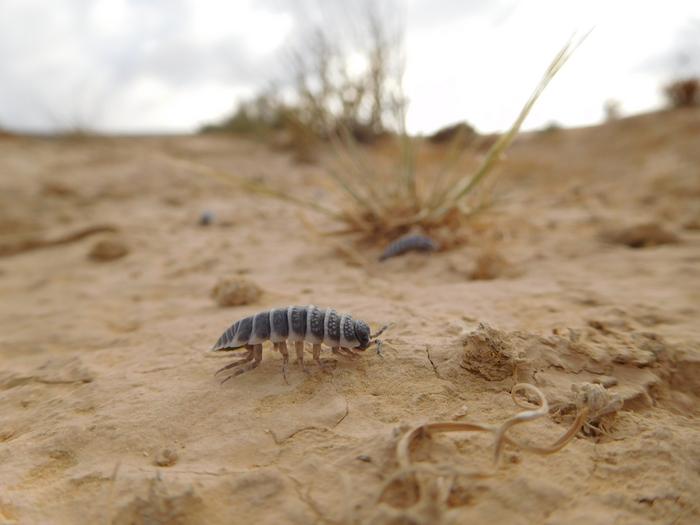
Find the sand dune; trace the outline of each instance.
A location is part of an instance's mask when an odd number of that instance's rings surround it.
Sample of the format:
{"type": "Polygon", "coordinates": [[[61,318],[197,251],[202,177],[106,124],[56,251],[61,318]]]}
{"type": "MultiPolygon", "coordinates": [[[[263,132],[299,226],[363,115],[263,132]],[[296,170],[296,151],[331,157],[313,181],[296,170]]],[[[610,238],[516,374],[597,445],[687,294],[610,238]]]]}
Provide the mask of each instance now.
{"type": "MultiPolygon", "coordinates": [[[[186,159],[314,196],[321,168],[298,165],[263,146],[229,138],[193,137],[58,140],[0,137],[0,523],[558,523],[697,523],[700,482],[700,187],[700,110],[652,114],[592,128],[521,136],[499,169],[498,204],[477,219],[464,244],[450,251],[407,255],[378,264],[379,245],[361,253],[368,263],[360,267],[304,225],[295,206],[231,188],[172,159],[186,159]],[[281,373],[281,358],[266,346],[261,367],[220,385],[213,373],[230,360],[206,352],[235,319],[276,306],[311,303],[350,312],[376,327],[392,322],[383,359],[370,351],[357,360],[338,360],[331,374],[310,365],[307,375],[292,364],[287,385],[281,373]],[[586,428],[562,451],[545,457],[508,447],[499,467],[492,466],[491,440],[486,435],[452,434],[421,440],[413,458],[430,464],[449,463],[475,474],[452,479],[446,503],[414,492],[406,481],[381,490],[397,467],[393,447],[409,425],[438,419],[498,424],[516,412],[509,393],[515,380],[538,385],[553,406],[552,417],[512,430],[517,438],[546,443],[560,435],[575,413],[576,385],[596,382],[623,401],[622,409],[586,428]],[[223,278],[248,279],[263,291],[252,304],[220,308],[210,292],[223,278]],[[204,210],[215,218],[208,227],[198,224],[204,210]]],[[[324,219],[306,211],[306,220],[323,230],[324,219]]]]}

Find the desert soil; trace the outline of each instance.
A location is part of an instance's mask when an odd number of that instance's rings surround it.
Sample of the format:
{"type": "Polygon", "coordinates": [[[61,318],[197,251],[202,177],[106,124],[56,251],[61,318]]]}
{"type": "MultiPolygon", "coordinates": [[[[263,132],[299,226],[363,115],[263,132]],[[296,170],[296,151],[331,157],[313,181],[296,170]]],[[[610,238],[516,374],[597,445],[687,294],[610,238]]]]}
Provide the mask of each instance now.
{"type": "Polygon", "coordinates": [[[362,247],[362,265],[338,246],[354,247],[347,238],[324,238],[314,231],[333,228],[326,218],[288,203],[245,192],[203,172],[202,164],[236,177],[254,178],[303,197],[328,198],[321,167],[295,164],[288,155],[255,143],[226,137],[84,138],[49,139],[3,136],[0,147],[0,523],[556,523],[587,524],[699,523],[700,475],[700,110],[688,110],[641,116],[587,129],[551,131],[521,136],[499,169],[495,203],[464,232],[465,242],[451,250],[375,262],[381,247],[362,247]],[[310,363],[307,375],[291,363],[288,385],[281,374],[281,357],[266,346],[261,367],[221,384],[213,373],[232,359],[207,352],[232,321],[275,306],[311,303],[347,311],[377,327],[391,322],[383,358],[370,351],[355,360],[339,358],[329,374],[310,363]],[[515,380],[540,387],[552,405],[551,416],[512,429],[513,437],[543,445],[557,440],[577,411],[575,390],[585,383],[600,383],[623,405],[600,421],[592,421],[563,449],[546,457],[507,445],[498,467],[492,464],[493,440],[486,434],[441,434],[419,439],[411,455],[416,464],[449,464],[465,474],[439,477],[428,472],[384,486],[397,469],[395,445],[407,427],[427,421],[469,421],[497,425],[520,410],[509,397],[515,380]],[[220,307],[210,294],[221,279],[245,279],[263,291],[243,305],[220,307]],[[198,224],[205,210],[213,214],[210,226],[198,224]]]}

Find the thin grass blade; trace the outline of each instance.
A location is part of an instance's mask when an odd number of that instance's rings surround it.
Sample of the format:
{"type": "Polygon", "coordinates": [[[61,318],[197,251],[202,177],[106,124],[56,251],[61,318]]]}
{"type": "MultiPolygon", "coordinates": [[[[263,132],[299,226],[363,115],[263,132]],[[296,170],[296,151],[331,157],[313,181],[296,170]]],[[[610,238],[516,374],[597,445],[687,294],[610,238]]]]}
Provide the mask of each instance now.
{"type": "Polygon", "coordinates": [[[550,82],[563,66],[573,53],[588,35],[588,33],[576,41],[571,40],[557,53],[511,127],[489,150],[484,160],[473,176],[459,180],[450,191],[446,201],[440,205],[431,215],[436,219],[442,216],[455,206],[458,201],[469,193],[489,174],[518,133],[524,121],[541,94],[550,82]]]}

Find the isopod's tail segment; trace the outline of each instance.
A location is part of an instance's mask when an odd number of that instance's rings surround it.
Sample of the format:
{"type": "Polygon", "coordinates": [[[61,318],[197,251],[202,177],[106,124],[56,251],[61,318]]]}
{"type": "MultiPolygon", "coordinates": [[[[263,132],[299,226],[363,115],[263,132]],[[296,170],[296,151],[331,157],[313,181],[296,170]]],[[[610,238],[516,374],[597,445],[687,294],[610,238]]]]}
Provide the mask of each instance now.
{"type": "Polygon", "coordinates": [[[391,323],[384,326],[378,331],[373,334],[370,334],[370,344],[377,344],[377,355],[383,358],[382,348],[383,344],[383,340],[377,338],[388,329],[394,326],[394,323],[391,323]]]}
{"type": "Polygon", "coordinates": [[[227,346],[229,347],[219,347],[215,345],[208,351],[213,353],[226,352],[230,351],[239,350],[245,347],[245,345],[242,345],[233,347],[227,346]]]}
{"type": "Polygon", "coordinates": [[[252,327],[252,321],[249,317],[241,321],[238,321],[231,325],[221,336],[213,346],[210,351],[212,352],[227,351],[235,350],[246,346],[247,340],[250,334],[252,327]],[[242,335],[245,337],[238,337],[242,335]]]}

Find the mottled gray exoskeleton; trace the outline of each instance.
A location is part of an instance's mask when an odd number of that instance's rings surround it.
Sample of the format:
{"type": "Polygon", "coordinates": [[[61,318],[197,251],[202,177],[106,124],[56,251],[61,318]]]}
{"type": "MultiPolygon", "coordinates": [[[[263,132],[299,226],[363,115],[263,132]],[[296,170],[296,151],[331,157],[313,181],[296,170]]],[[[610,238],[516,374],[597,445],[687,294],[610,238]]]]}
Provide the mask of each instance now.
{"type": "Polygon", "coordinates": [[[242,358],[220,369],[216,374],[228,370],[235,369],[222,382],[257,367],[262,359],[262,344],[268,340],[272,342],[275,349],[283,355],[283,373],[286,380],[289,355],[287,345],[288,341],[294,343],[298,363],[304,371],[304,343],[312,344],[313,359],[320,367],[324,367],[320,357],[322,343],[330,347],[334,353],[350,357],[356,357],[359,351],[363,351],[373,344],[377,344],[377,353],[381,354],[381,341],[377,338],[387,327],[371,335],[369,325],[361,320],[354,320],[351,315],[337,312],[332,308],[324,309],[310,305],[282,307],[252,315],[237,321],[226,330],[213,347],[211,351],[229,351],[244,348],[247,352],[242,358]]]}
{"type": "Polygon", "coordinates": [[[411,251],[431,252],[438,250],[438,245],[429,237],[421,235],[405,235],[389,244],[379,257],[379,261],[383,261],[389,258],[401,255],[411,251]]]}

